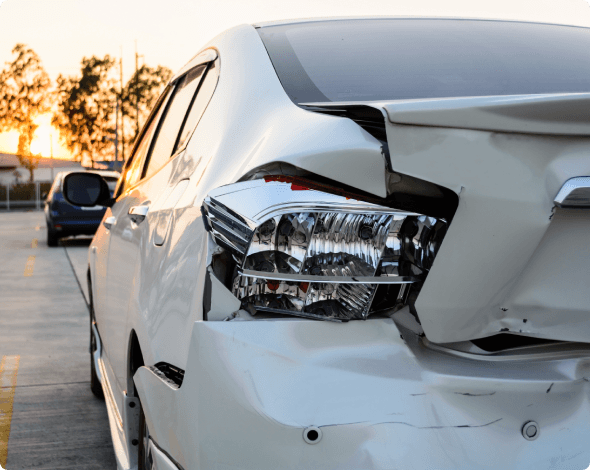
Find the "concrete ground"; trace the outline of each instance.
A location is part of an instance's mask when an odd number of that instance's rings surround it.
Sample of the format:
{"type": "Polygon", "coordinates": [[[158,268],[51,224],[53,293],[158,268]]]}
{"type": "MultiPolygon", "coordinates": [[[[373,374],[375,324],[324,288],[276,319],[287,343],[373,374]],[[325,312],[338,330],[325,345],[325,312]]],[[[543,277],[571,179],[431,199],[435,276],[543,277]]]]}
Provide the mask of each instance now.
{"type": "Polygon", "coordinates": [[[94,398],[90,390],[89,319],[86,301],[86,256],[90,239],[68,239],[58,248],[47,248],[45,223],[43,212],[0,212],[0,361],[0,437],[0,464],[8,470],[29,469],[116,469],[104,400],[94,398]]]}

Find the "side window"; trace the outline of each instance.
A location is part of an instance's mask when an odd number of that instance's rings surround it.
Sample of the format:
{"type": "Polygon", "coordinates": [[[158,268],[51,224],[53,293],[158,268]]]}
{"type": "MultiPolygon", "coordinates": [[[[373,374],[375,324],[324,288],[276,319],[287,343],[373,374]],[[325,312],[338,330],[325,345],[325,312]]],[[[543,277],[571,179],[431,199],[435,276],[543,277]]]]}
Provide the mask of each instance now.
{"type": "Polygon", "coordinates": [[[61,192],[62,175],[60,172],[55,178],[47,198],[49,201],[53,196],[53,194],[61,192]]]}
{"type": "Polygon", "coordinates": [[[205,65],[195,67],[177,81],[174,93],[167,108],[166,113],[160,125],[152,147],[147,165],[144,171],[144,177],[149,177],[162,167],[171,157],[175,149],[179,133],[187,115],[187,111],[193,100],[202,76],[207,66],[205,65]]]}
{"type": "Polygon", "coordinates": [[[117,197],[121,194],[128,188],[134,185],[140,179],[145,158],[150,147],[151,141],[160,120],[163,112],[166,108],[167,102],[171,93],[171,89],[168,89],[159,101],[159,108],[143,134],[142,138],[132,157],[132,161],[127,166],[120,185],[116,191],[117,197]]]}
{"type": "Polygon", "coordinates": [[[195,98],[180,135],[176,149],[182,148],[188,141],[199,122],[206,109],[209,102],[215,90],[218,81],[219,69],[217,61],[213,61],[210,65],[195,98]]]}

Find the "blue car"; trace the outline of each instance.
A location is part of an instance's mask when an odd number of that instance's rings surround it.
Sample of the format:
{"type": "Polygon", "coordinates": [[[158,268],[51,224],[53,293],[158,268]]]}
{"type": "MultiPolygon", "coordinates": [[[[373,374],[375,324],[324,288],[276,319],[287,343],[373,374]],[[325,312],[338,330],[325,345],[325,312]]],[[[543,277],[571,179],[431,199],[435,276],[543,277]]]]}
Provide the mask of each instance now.
{"type": "MultiPolygon", "coordinates": [[[[69,172],[59,172],[55,178],[51,189],[45,201],[45,212],[47,228],[47,242],[48,246],[53,247],[57,246],[59,239],[65,237],[76,235],[93,235],[99,226],[106,210],[104,206],[84,207],[75,206],[68,203],[64,198],[62,192],[62,185],[63,179],[69,172]]],[[[94,170],[88,172],[100,174],[106,181],[112,194],[115,188],[120,175],[117,171],[102,171],[94,170]]]]}

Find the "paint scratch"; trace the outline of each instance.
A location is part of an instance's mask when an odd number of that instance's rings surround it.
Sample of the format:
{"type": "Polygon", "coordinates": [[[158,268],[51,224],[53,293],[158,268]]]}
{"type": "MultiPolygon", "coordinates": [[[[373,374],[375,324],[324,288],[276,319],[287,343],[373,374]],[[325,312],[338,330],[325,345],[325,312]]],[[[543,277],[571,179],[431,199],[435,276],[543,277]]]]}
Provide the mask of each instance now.
{"type": "Polygon", "coordinates": [[[337,424],[333,424],[329,425],[319,426],[321,428],[325,427],[354,425],[361,424],[373,426],[388,424],[398,424],[407,426],[412,427],[418,429],[437,429],[460,428],[477,428],[489,426],[498,422],[504,418],[499,418],[491,422],[479,425],[472,425],[468,424],[462,425],[451,425],[429,426],[417,426],[406,422],[392,421],[372,423],[370,422],[358,422],[337,424]]]}
{"type": "Polygon", "coordinates": [[[466,396],[475,397],[486,396],[490,396],[495,395],[496,391],[489,393],[485,393],[477,394],[466,392],[453,392],[456,394],[466,396]]]}

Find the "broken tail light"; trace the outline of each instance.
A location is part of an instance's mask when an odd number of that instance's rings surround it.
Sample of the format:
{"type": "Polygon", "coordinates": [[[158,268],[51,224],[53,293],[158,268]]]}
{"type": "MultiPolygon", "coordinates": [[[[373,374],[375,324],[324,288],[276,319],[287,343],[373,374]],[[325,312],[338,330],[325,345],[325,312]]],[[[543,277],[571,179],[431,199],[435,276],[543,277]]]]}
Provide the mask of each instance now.
{"type": "Polygon", "coordinates": [[[408,284],[424,281],[448,227],[444,220],[410,212],[397,210],[358,199],[343,191],[294,177],[274,176],[263,179],[227,185],[211,191],[204,201],[203,210],[206,226],[216,244],[230,252],[237,265],[230,288],[244,308],[252,312],[270,312],[322,319],[339,320],[366,319],[371,312],[371,305],[378,287],[389,289],[389,307],[403,306],[408,284]]]}

